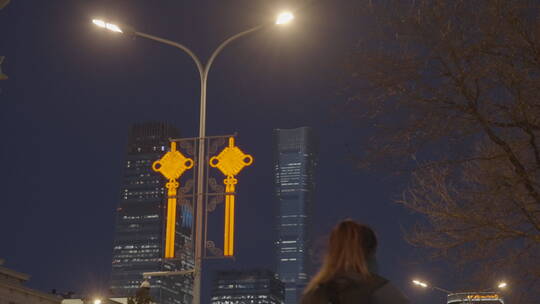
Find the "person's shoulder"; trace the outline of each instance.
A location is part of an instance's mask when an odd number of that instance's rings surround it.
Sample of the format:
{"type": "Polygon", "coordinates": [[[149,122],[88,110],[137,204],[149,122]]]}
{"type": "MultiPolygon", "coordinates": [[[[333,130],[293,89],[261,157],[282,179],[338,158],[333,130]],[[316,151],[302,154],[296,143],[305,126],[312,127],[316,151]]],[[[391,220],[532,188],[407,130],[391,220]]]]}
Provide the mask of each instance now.
{"type": "Polygon", "coordinates": [[[325,304],[325,300],[326,300],[328,296],[324,287],[320,285],[319,285],[303,294],[301,300],[301,304],[325,304]]]}
{"type": "Polygon", "coordinates": [[[371,274],[366,278],[357,273],[347,274],[347,275],[340,278],[346,285],[358,288],[358,287],[362,287],[364,289],[369,293],[371,293],[384,285],[390,281],[383,277],[376,274],[371,274]]]}
{"type": "Polygon", "coordinates": [[[408,304],[410,303],[406,296],[394,285],[389,281],[385,279],[385,283],[375,290],[372,296],[372,304],[408,304]]]}
{"type": "Polygon", "coordinates": [[[372,274],[370,278],[370,280],[376,289],[380,288],[384,286],[389,283],[389,280],[381,276],[376,274],[372,274]]]}

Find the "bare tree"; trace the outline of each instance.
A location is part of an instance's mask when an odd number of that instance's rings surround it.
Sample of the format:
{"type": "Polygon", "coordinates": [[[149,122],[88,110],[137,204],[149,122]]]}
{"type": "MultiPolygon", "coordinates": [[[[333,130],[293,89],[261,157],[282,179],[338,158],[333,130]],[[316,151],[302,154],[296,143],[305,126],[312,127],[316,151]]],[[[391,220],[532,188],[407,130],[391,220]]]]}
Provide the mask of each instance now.
{"type": "Polygon", "coordinates": [[[0,9],[1,9],[8,5],[10,1],[11,0],[0,0],[0,9]]]}
{"type": "MultiPolygon", "coordinates": [[[[0,80],[4,80],[8,78],[3,72],[2,74],[1,65],[5,58],[5,56],[0,56],[0,80]]],[[[0,10],[9,4],[10,0],[0,0],[0,10]]]]}
{"type": "Polygon", "coordinates": [[[461,263],[482,262],[477,268],[490,273],[512,273],[514,279],[533,284],[540,280],[540,152],[538,144],[540,131],[540,5],[537,1],[517,0],[423,0],[409,1],[390,0],[366,3],[363,18],[371,18],[370,35],[363,34],[349,63],[351,79],[346,91],[350,97],[345,107],[355,120],[366,122],[377,130],[361,160],[361,165],[372,166],[383,160],[395,168],[412,167],[412,182],[400,201],[404,206],[426,216],[427,221],[413,230],[409,236],[411,243],[433,249],[437,256],[455,259],[461,263]]]}

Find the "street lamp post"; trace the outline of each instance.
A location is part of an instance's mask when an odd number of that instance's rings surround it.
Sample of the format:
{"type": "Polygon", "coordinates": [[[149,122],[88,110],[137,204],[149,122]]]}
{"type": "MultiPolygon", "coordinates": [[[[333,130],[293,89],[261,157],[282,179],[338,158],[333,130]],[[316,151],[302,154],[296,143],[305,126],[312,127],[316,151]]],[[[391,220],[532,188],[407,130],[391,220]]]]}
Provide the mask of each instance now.
{"type": "Polygon", "coordinates": [[[442,288],[436,286],[432,286],[430,285],[426,282],[418,280],[413,280],[412,283],[417,286],[424,288],[430,288],[444,293],[448,295],[449,294],[453,293],[452,291],[442,288]]]}
{"type": "MultiPolygon", "coordinates": [[[[433,286],[424,281],[416,280],[412,280],[413,284],[422,288],[428,288],[439,291],[444,293],[449,297],[456,293],[449,290],[435,286],[433,286]]],[[[500,291],[508,287],[508,285],[505,281],[501,281],[497,283],[497,287],[500,291]]],[[[491,292],[495,293],[495,291],[489,291],[492,289],[488,290],[478,291],[481,293],[487,292],[491,292]]],[[[472,298],[468,298],[468,302],[472,304],[472,298]]]]}
{"type": "Polygon", "coordinates": [[[490,292],[494,293],[503,291],[508,287],[508,283],[505,281],[500,281],[496,284],[496,288],[498,289],[488,288],[480,291],[483,292],[490,292]]]}
{"type": "MultiPolygon", "coordinates": [[[[214,61],[223,49],[231,42],[239,38],[264,28],[267,24],[259,25],[234,35],[225,40],[213,51],[206,64],[203,64],[197,55],[187,47],[179,43],[166,39],[138,31],[126,26],[122,26],[99,19],[95,19],[91,21],[96,25],[116,33],[123,33],[137,36],[175,47],[186,53],[192,58],[196,65],[200,78],[200,106],[199,135],[198,139],[199,145],[197,163],[197,180],[195,234],[195,251],[194,256],[195,262],[194,269],[193,304],[201,304],[201,283],[203,243],[203,216],[204,194],[204,165],[206,126],[206,99],[208,75],[214,61]]],[[[283,12],[278,15],[275,21],[275,25],[284,25],[290,22],[294,19],[294,15],[290,12],[283,12]]]]}

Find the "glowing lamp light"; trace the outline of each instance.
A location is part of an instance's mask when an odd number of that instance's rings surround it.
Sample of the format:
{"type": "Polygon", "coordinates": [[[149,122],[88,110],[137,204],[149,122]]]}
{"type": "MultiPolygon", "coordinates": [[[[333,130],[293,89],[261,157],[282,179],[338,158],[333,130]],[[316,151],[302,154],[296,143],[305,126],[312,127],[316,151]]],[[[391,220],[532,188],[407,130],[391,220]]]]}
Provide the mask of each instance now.
{"type": "Polygon", "coordinates": [[[290,12],[281,12],[276,19],[276,24],[279,25],[287,24],[291,22],[294,18],[294,15],[290,12]]]}
{"type": "Polygon", "coordinates": [[[122,31],[117,25],[108,23],[106,26],[107,29],[113,31],[113,32],[117,32],[122,33],[122,31]]]}
{"type": "Polygon", "coordinates": [[[101,304],[102,303],[101,299],[96,299],[92,302],[95,304],[101,304]]]}
{"type": "Polygon", "coordinates": [[[509,285],[505,282],[500,282],[497,287],[500,289],[503,289],[507,287],[509,285]]]}
{"type": "Polygon", "coordinates": [[[98,19],[93,19],[92,22],[93,23],[97,26],[100,27],[107,29],[113,32],[122,33],[124,33],[123,32],[119,26],[115,24],[105,22],[105,21],[98,19]]]}
{"type": "Polygon", "coordinates": [[[103,28],[106,28],[106,23],[102,20],[97,19],[93,19],[92,22],[96,25],[103,28]]]}
{"type": "Polygon", "coordinates": [[[423,288],[427,288],[428,286],[428,284],[424,282],[416,280],[411,281],[414,282],[412,283],[423,288]]]}

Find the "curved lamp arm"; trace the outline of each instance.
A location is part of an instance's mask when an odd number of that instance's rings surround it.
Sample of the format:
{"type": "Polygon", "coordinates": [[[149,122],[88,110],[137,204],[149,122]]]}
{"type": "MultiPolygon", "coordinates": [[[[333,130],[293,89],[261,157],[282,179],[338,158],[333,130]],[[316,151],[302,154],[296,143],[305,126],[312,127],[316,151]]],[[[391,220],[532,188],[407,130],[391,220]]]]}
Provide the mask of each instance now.
{"type": "Polygon", "coordinates": [[[455,293],[451,291],[446,289],[435,286],[431,286],[432,289],[442,292],[446,294],[450,294],[455,293]]]}
{"type": "Polygon", "coordinates": [[[208,74],[209,71],[215,59],[226,46],[231,42],[241,37],[261,29],[265,26],[263,25],[259,25],[252,28],[239,33],[232,36],[222,42],[213,52],[207,62],[205,68],[205,78],[207,78],[208,74]]]}
{"type": "MultiPolygon", "coordinates": [[[[231,42],[241,37],[246,35],[257,31],[263,28],[265,25],[260,25],[244,31],[234,35],[223,41],[213,52],[207,62],[201,74],[201,92],[200,115],[199,138],[204,138],[206,133],[206,90],[209,72],[211,67],[213,63],[216,58],[225,47],[231,42]]],[[[205,150],[201,150],[198,152],[202,155],[205,150]]],[[[205,149],[204,148],[204,145],[200,145],[200,149],[205,149]]],[[[202,176],[202,171],[198,174],[202,176]]],[[[202,159],[198,161],[202,162],[202,159]]]]}
{"type": "Polygon", "coordinates": [[[132,34],[141,37],[169,45],[177,48],[180,49],[186,53],[192,58],[196,65],[200,75],[201,79],[203,79],[204,71],[204,67],[201,62],[199,58],[197,57],[195,53],[185,46],[179,43],[166,39],[155,36],[141,32],[133,31],[132,34]]]}
{"type": "Polygon", "coordinates": [[[196,54],[187,47],[179,43],[170,40],[145,33],[132,30],[133,31],[129,31],[130,34],[151,40],[169,45],[180,49],[186,53],[192,58],[196,65],[200,75],[203,82],[206,82],[207,76],[208,78],[208,73],[213,63],[216,58],[227,45],[231,42],[241,37],[257,31],[263,28],[265,25],[260,25],[244,31],[234,35],[223,41],[213,52],[205,65],[203,65],[201,61],[196,54]]]}

